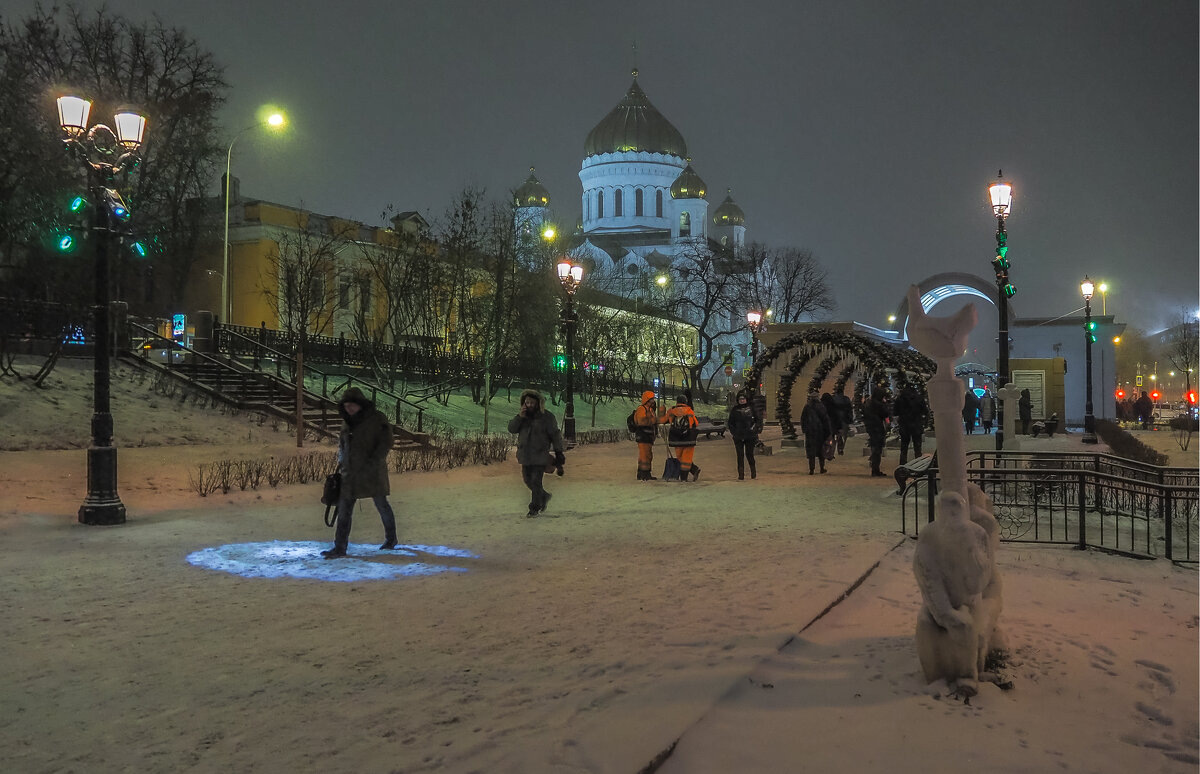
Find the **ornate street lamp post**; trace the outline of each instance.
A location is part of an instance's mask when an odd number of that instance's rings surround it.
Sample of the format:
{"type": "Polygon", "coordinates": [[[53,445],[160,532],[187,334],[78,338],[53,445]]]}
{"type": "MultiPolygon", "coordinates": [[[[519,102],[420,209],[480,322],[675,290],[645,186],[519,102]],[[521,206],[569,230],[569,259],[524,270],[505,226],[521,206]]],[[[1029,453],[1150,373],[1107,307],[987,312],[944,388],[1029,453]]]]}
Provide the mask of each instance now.
{"type": "MultiPolygon", "coordinates": [[[[997,220],[996,243],[996,255],[993,262],[997,286],[998,336],[997,393],[1008,383],[1010,375],[1009,368],[1008,301],[1017,291],[1009,280],[1009,272],[1006,220],[1011,211],[1012,195],[1012,186],[1003,180],[1000,170],[997,180],[989,186],[989,195],[992,208],[997,220]]],[[[1004,400],[997,401],[997,415],[996,450],[1002,450],[1004,441],[1004,400]]]]}
{"type": "Polygon", "coordinates": [[[557,264],[557,274],[565,292],[565,301],[562,312],[562,323],[565,334],[566,360],[565,366],[566,374],[566,407],[563,422],[563,434],[565,439],[573,442],[575,438],[575,421],[573,396],[574,340],[577,317],[574,306],[574,297],[583,279],[583,267],[565,259],[557,264]]]}
{"type": "Polygon", "coordinates": [[[759,344],[758,343],[758,335],[765,329],[766,325],[763,319],[763,313],[756,311],[748,311],[746,316],[748,327],[751,333],[752,340],[751,345],[751,362],[752,364],[757,360],[759,344]]]}
{"type": "Polygon", "coordinates": [[[1092,343],[1096,340],[1095,331],[1095,325],[1091,318],[1090,302],[1095,290],[1094,285],[1085,274],[1085,278],[1079,287],[1085,301],[1085,349],[1086,371],[1086,394],[1083,443],[1095,444],[1098,442],[1095,432],[1095,420],[1093,412],[1092,359],[1092,343]]]}
{"type": "Polygon", "coordinates": [[[122,109],[114,116],[115,131],[102,124],[87,126],[92,102],[75,96],[64,96],[56,99],[65,146],[81,164],[87,177],[88,196],[93,212],[91,232],[95,251],[94,283],[93,408],[91,444],[87,452],[87,496],[78,513],[78,521],[91,525],[122,524],[126,519],[126,510],[117,493],[117,453],[113,441],[113,421],[110,409],[110,280],[109,251],[112,235],[121,232],[130,215],[116,187],[118,179],[124,181],[139,162],[139,154],[147,119],[137,111],[122,109]]]}
{"type": "Polygon", "coordinates": [[[282,127],[287,121],[281,113],[272,113],[267,119],[243,128],[232,139],[227,150],[227,164],[225,178],[223,258],[221,275],[221,306],[220,321],[222,325],[231,325],[231,302],[229,277],[230,269],[229,220],[231,189],[231,171],[232,151],[235,144],[240,137],[247,132],[263,126],[269,126],[275,128],[282,127]]]}

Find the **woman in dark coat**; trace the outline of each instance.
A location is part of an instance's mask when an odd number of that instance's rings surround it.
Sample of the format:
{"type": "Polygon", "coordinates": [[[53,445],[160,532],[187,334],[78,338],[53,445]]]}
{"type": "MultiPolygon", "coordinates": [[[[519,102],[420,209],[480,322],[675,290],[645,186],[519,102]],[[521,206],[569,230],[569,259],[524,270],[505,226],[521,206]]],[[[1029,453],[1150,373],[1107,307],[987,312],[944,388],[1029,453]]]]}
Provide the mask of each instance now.
{"type": "Polygon", "coordinates": [[[810,476],[815,473],[818,460],[821,473],[826,473],[824,449],[827,440],[832,439],[833,433],[828,413],[819,398],[817,392],[809,392],[808,401],[801,413],[800,420],[800,426],[805,436],[805,450],[808,461],[810,476]]]}
{"type": "Polygon", "coordinates": [[[397,548],[395,516],[387,498],[390,493],[390,483],[387,468],[387,458],[393,444],[391,427],[386,418],[357,388],[352,387],[343,394],[339,404],[339,409],[344,422],[339,439],[338,458],[342,480],[333,548],[321,552],[325,559],[345,558],[352,524],[352,515],[357,500],[371,497],[379,513],[385,530],[385,539],[380,549],[389,550],[397,548]]]}
{"type": "Polygon", "coordinates": [[[734,405],[727,416],[726,426],[734,442],[738,473],[738,480],[744,480],[745,462],[749,465],[751,479],[756,479],[756,465],[754,453],[762,427],[762,418],[757,409],[751,402],[745,390],[737,392],[734,405]]]}
{"type": "Polygon", "coordinates": [[[1018,415],[1022,425],[1021,434],[1025,435],[1029,434],[1032,415],[1032,403],[1030,391],[1026,388],[1021,390],[1020,397],[1018,403],[1018,415]]]}

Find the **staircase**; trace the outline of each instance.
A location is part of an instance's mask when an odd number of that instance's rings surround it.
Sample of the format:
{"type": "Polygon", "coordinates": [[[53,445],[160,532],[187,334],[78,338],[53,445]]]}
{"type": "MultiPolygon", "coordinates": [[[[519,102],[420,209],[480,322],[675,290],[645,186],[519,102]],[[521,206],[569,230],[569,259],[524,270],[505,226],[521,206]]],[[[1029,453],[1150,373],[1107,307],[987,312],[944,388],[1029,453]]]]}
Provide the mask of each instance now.
{"type": "MultiPolygon", "coordinates": [[[[283,376],[256,370],[240,362],[195,351],[148,328],[131,323],[135,336],[144,336],[151,341],[151,348],[143,348],[137,353],[122,352],[118,357],[141,368],[169,376],[200,392],[242,410],[257,411],[287,421],[295,421],[297,394],[295,383],[283,376]],[[165,349],[170,356],[162,362],[149,356],[165,349]]],[[[302,402],[301,414],[305,429],[317,437],[337,439],[343,423],[336,401],[305,389],[300,393],[302,402]]],[[[393,449],[406,449],[431,446],[429,433],[410,431],[393,424],[393,449]]]]}

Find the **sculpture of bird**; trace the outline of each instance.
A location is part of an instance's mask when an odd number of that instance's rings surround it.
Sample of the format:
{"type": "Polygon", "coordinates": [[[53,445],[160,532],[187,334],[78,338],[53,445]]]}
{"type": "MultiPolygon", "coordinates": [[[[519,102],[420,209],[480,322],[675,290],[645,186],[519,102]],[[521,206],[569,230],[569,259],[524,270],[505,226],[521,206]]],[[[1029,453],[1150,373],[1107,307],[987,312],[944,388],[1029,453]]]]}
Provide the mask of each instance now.
{"type": "Polygon", "coordinates": [[[926,314],[920,300],[920,292],[914,284],[908,291],[909,318],[907,332],[910,344],[919,351],[937,361],[954,360],[964,354],[967,348],[969,334],[978,322],[978,311],[974,304],[968,304],[950,317],[933,317],[926,314]]]}

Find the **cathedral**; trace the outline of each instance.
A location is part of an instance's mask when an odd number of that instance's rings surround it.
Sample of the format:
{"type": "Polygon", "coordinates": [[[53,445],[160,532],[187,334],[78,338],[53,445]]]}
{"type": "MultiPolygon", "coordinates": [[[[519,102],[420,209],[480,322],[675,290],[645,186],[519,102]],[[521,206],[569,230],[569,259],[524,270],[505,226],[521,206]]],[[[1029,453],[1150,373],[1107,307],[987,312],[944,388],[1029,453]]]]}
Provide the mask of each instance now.
{"type": "MultiPolygon", "coordinates": [[[[739,251],[745,243],[745,215],[730,194],[710,214],[706,185],[692,166],[684,137],[651,103],[639,84],[635,68],[632,83],[623,98],[587,135],[579,177],[582,185],[581,214],[577,229],[568,242],[572,259],[584,263],[593,278],[608,278],[611,291],[631,296],[666,269],[689,247],[712,245],[739,251]]],[[[531,169],[528,179],[514,191],[517,233],[525,236],[526,249],[532,249],[546,224],[550,222],[550,195],[531,169]]]]}

